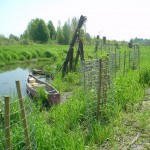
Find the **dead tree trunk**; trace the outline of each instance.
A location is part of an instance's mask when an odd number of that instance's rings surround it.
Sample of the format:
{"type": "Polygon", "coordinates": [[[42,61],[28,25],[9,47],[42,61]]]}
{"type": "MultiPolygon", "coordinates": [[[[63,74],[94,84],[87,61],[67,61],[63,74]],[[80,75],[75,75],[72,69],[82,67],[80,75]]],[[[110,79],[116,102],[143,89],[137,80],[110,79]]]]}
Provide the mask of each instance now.
{"type": "Polygon", "coordinates": [[[86,17],[81,15],[79,21],[78,25],[74,34],[71,42],[70,45],[66,58],[62,66],[62,76],[64,76],[65,75],[67,71],[68,64],[70,61],[70,70],[74,69],[73,68],[73,51],[74,49],[73,48],[77,38],[78,38],[80,30],[80,29],[86,20],[87,18],[86,17]]]}

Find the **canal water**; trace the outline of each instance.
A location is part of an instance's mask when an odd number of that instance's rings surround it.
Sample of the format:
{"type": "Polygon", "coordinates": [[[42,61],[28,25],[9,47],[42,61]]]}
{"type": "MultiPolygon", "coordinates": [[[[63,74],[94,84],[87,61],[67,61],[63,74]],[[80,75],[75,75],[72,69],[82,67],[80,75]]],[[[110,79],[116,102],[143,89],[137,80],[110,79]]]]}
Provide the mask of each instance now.
{"type": "MultiPolygon", "coordinates": [[[[28,74],[31,73],[32,73],[32,67],[33,69],[36,63],[36,67],[38,65],[41,63],[40,61],[39,64],[37,63],[39,62],[36,62],[32,63],[34,62],[31,63],[19,64],[7,66],[4,68],[0,68],[0,96],[4,96],[6,95],[13,96],[17,95],[16,92],[16,85],[15,81],[19,80],[21,85],[22,94],[25,95],[26,95],[26,79],[28,74]]],[[[47,80],[44,77],[40,76],[39,77],[40,79],[45,80],[47,80]]]]}

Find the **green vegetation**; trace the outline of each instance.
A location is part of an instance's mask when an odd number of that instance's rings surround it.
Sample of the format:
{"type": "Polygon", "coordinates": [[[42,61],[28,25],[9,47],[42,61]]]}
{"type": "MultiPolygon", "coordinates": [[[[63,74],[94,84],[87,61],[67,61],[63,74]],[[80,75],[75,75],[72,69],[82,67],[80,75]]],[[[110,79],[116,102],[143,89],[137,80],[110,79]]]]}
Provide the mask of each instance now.
{"type": "Polygon", "coordinates": [[[38,18],[36,19],[31,20],[27,28],[27,29],[26,33],[29,39],[30,40],[36,42],[42,43],[46,43],[49,39],[49,34],[50,34],[48,29],[44,21],[45,20],[39,19],[38,18]]]}
{"type": "Polygon", "coordinates": [[[36,44],[31,46],[32,45],[24,46],[23,45],[17,46],[1,46],[0,49],[0,66],[4,66],[8,64],[19,63],[26,61],[43,60],[48,60],[52,62],[54,62],[54,60],[59,59],[60,55],[62,59],[63,55],[65,58],[65,54],[64,51],[67,50],[68,46],[61,46],[57,45],[53,46],[47,45],[40,45],[36,44]]]}
{"type": "MultiPolygon", "coordinates": [[[[1,47],[0,52],[1,64],[4,63],[6,64],[35,59],[41,60],[42,59],[51,61],[52,66],[45,66],[45,70],[50,70],[53,74],[57,73],[52,84],[61,92],[62,97],[65,92],[72,91],[72,95],[65,101],[56,106],[51,106],[49,110],[43,108],[39,110],[41,103],[32,103],[33,107],[33,112],[37,143],[39,149],[52,149],[57,150],[62,149],[81,150],[88,149],[86,150],[101,149],[118,149],[126,147],[130,141],[139,133],[147,138],[149,134],[149,121],[148,117],[150,113],[149,109],[141,109],[142,102],[144,98],[144,88],[148,87],[150,82],[150,67],[149,63],[150,49],[149,47],[141,47],[141,63],[140,67],[136,70],[129,70],[124,76],[118,73],[114,82],[113,97],[113,102],[109,102],[107,106],[107,111],[105,115],[108,117],[104,119],[105,123],[96,121],[95,117],[89,118],[91,111],[87,109],[85,100],[88,99],[91,101],[93,100],[90,93],[85,96],[84,91],[80,83],[80,74],[76,72],[71,72],[67,74],[64,79],[61,76],[61,72],[58,71],[62,64],[66,55],[65,51],[68,49],[68,46],[63,46],[35,45],[30,46],[21,46],[1,47]]],[[[86,59],[90,58],[94,58],[100,56],[100,53],[94,53],[94,46],[87,46],[85,53],[86,59]]],[[[13,142],[17,141],[18,135],[17,131],[14,129],[16,133],[16,138],[13,142]]],[[[44,96],[41,90],[42,96],[42,100],[44,96]]],[[[13,118],[14,121],[17,117],[17,116],[13,118]]],[[[149,148],[149,145],[146,146],[149,148]]]]}

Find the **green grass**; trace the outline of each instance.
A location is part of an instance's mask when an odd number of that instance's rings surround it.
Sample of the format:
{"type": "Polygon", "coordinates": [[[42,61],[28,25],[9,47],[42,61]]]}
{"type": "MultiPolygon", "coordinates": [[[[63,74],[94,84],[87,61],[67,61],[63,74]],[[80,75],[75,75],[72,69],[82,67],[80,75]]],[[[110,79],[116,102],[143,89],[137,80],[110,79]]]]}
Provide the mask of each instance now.
{"type": "MultiPolygon", "coordinates": [[[[43,149],[47,150],[52,149],[57,150],[61,149],[68,150],[68,149],[73,150],[85,150],[83,149],[91,150],[95,150],[104,148],[107,149],[118,149],[127,146],[132,139],[139,133],[143,136],[149,136],[149,118],[150,113],[148,109],[145,110],[141,109],[142,102],[144,98],[144,88],[149,86],[149,74],[150,62],[149,58],[150,54],[150,47],[141,47],[141,62],[140,67],[136,70],[130,70],[123,76],[122,72],[117,74],[116,78],[114,81],[114,87],[110,96],[109,97],[108,103],[105,108],[104,117],[104,122],[98,122],[93,114],[93,110],[93,106],[87,108],[87,102],[91,103],[93,100],[92,94],[90,91],[86,96],[80,82],[80,74],[76,72],[71,72],[64,77],[66,78],[61,78],[61,72],[58,72],[58,69],[61,65],[65,58],[66,54],[64,51],[68,49],[68,46],[62,46],[36,45],[34,46],[30,46],[20,47],[21,50],[16,46],[8,48],[4,54],[5,47],[0,49],[3,53],[0,53],[0,57],[3,57],[5,53],[10,54],[10,51],[14,52],[16,47],[17,62],[21,56],[25,56],[20,52],[25,52],[29,59],[33,59],[33,54],[36,53],[36,58],[41,59],[46,58],[46,55],[51,57],[47,59],[52,59],[52,66],[45,66],[45,70],[49,70],[50,73],[51,69],[55,75],[54,81],[52,83],[61,93],[63,96],[63,92],[72,91],[72,94],[69,99],[59,105],[53,106],[49,109],[40,109],[39,104],[31,102],[33,106],[34,126],[36,134],[38,149],[43,149]]],[[[100,55],[100,53],[96,54],[94,52],[93,46],[88,46],[85,52],[86,60],[90,55],[94,58],[100,55]]],[[[17,142],[19,135],[15,130],[16,137],[13,142],[17,142]]],[[[15,121],[17,117],[12,119],[15,121]]],[[[145,139],[140,138],[141,141],[145,139]]],[[[12,55],[9,56],[12,58],[12,55]]],[[[11,61],[5,63],[12,62],[11,61]]]]}
{"type": "Polygon", "coordinates": [[[24,61],[30,61],[34,59],[43,60],[48,60],[53,62],[55,60],[60,58],[61,55],[61,58],[65,57],[65,55],[64,51],[68,49],[68,46],[58,45],[53,46],[51,45],[44,45],[36,44],[38,45],[34,45],[22,46],[24,45],[16,46],[1,46],[0,49],[0,62],[1,66],[5,66],[3,65],[8,64],[16,63],[24,61]]]}

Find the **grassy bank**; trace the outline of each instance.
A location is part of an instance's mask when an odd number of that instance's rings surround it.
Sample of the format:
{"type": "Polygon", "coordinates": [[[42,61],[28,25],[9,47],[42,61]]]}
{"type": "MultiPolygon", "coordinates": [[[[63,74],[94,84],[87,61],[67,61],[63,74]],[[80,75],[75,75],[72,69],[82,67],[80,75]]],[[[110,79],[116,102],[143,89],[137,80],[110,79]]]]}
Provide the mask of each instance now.
{"type": "Polygon", "coordinates": [[[54,62],[52,61],[57,61],[57,58],[58,60],[60,56],[62,57],[64,56],[65,58],[64,51],[67,50],[68,46],[58,45],[44,45],[36,44],[38,45],[34,45],[22,46],[24,45],[16,46],[1,46],[0,49],[0,66],[4,66],[8,64],[18,63],[21,62],[35,60],[35,59],[42,60],[48,60],[54,62]]]}
{"type": "MultiPolygon", "coordinates": [[[[150,61],[148,56],[150,56],[150,49],[147,47],[141,47],[141,63],[140,67],[136,70],[131,70],[127,72],[124,76],[118,73],[116,78],[114,82],[113,91],[113,100],[107,106],[107,110],[106,114],[107,118],[107,122],[102,123],[96,121],[95,117],[91,117],[91,110],[87,109],[87,99],[91,101],[94,100],[90,93],[85,95],[83,88],[80,84],[80,74],[71,72],[65,78],[61,79],[61,73],[58,73],[54,80],[52,84],[63,94],[63,92],[72,91],[72,95],[64,102],[56,106],[52,106],[50,110],[44,109],[39,109],[39,106],[31,102],[33,106],[34,126],[35,127],[38,149],[52,149],[57,150],[62,149],[81,150],[88,149],[86,150],[101,149],[111,149],[113,150],[126,147],[129,141],[127,140],[136,137],[138,131],[139,132],[145,132],[147,137],[149,133],[147,133],[149,125],[148,118],[150,113],[148,109],[140,111],[142,102],[145,94],[144,89],[148,88],[149,84],[150,70],[150,61]],[[133,134],[130,133],[132,125],[136,127],[137,132],[132,132],[133,134]]],[[[65,46],[63,50],[61,48],[60,52],[57,52],[57,49],[50,49],[52,53],[60,63],[60,65],[67,54],[63,51],[66,47],[65,46]]],[[[93,49],[89,48],[88,55],[94,57],[98,55],[92,53],[93,49]]],[[[42,51],[45,52],[45,46],[42,51]]]]}

